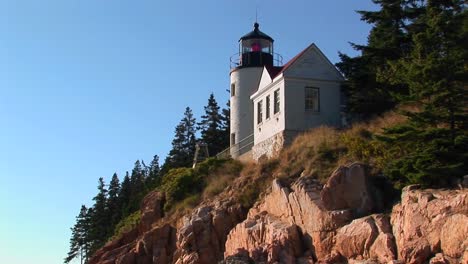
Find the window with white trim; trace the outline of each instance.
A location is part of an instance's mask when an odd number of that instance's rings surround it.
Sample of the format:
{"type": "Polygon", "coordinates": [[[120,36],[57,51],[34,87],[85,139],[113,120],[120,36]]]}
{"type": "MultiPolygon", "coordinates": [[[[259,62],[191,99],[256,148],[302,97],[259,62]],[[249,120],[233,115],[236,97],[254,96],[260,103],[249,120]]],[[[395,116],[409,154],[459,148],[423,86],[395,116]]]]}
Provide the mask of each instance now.
{"type": "Polygon", "coordinates": [[[264,118],[268,120],[270,117],[270,95],[266,96],[266,118],[264,118]]]}
{"type": "Polygon", "coordinates": [[[263,119],[263,110],[262,108],[263,102],[262,100],[257,103],[257,124],[258,124],[262,123],[263,119]]]}
{"type": "Polygon", "coordinates": [[[273,109],[274,114],[278,113],[280,110],[280,95],[279,93],[280,89],[276,89],[278,90],[274,91],[274,111],[273,109]]]}
{"type": "Polygon", "coordinates": [[[313,87],[305,87],[305,110],[315,112],[319,112],[320,110],[320,95],[319,88],[313,87]]]}

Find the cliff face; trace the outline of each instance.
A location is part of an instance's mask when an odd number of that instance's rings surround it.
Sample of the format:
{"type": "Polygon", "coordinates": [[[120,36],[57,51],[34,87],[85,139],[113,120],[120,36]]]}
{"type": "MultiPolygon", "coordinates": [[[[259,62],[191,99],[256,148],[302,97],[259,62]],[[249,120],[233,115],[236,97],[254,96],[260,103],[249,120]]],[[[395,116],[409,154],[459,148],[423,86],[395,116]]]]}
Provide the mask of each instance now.
{"type": "Polygon", "coordinates": [[[354,164],[336,170],[326,184],[322,185],[311,177],[301,177],[289,185],[283,184],[278,180],[274,180],[271,188],[248,212],[231,198],[226,198],[205,202],[190,213],[172,224],[164,218],[161,212],[164,196],[156,192],[150,193],[141,204],[142,220],[139,227],[120,238],[110,242],[96,253],[89,264],[170,263],[186,264],[191,263],[209,264],[221,262],[228,263],[396,263],[468,263],[468,189],[458,190],[421,190],[414,186],[409,186],[403,190],[401,202],[395,205],[391,212],[375,214],[382,206],[361,164],[354,164]]]}

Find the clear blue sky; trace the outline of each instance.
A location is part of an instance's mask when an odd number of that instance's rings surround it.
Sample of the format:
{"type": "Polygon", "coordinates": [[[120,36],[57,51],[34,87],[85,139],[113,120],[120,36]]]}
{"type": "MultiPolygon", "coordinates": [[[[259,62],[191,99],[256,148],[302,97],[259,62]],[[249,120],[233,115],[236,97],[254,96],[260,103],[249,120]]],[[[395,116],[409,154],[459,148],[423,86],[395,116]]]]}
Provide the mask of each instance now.
{"type": "Polygon", "coordinates": [[[285,62],[314,41],[333,63],[338,61],[337,51],[354,54],[347,42],[365,43],[370,26],[360,21],[354,10],[376,8],[368,1],[335,0],[331,1],[269,1],[265,0],[207,1],[42,0],[0,0],[0,263],[17,264],[46,264],[61,263],[68,250],[70,231],[81,204],[91,205],[91,198],[96,194],[97,178],[104,177],[107,183],[115,171],[122,177],[126,170],[131,170],[136,159],[142,159],[149,162],[155,153],[163,160],[169,149],[176,125],[182,116],[185,107],[190,106],[199,118],[210,93],[214,93],[219,103],[224,106],[229,95],[224,91],[229,87],[229,56],[236,52],[238,38],[252,29],[257,4],[260,28],[275,39],[275,51],[283,55],[285,62]]]}

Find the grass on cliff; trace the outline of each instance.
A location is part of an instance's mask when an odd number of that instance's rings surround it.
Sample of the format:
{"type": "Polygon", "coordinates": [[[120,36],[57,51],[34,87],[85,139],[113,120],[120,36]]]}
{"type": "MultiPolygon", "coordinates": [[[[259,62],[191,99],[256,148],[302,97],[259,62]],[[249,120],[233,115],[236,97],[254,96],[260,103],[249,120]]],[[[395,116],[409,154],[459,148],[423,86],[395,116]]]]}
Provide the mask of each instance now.
{"type": "Polygon", "coordinates": [[[279,178],[296,178],[302,174],[316,177],[323,182],[326,180],[337,166],[346,164],[351,162],[358,161],[371,165],[375,171],[381,170],[387,157],[383,154],[385,147],[382,143],[374,139],[374,135],[382,132],[384,128],[396,125],[404,122],[405,118],[394,112],[390,112],[380,117],[376,118],[368,122],[355,124],[350,128],[342,130],[338,130],[334,128],[322,126],[311,130],[298,136],[289,147],[285,148],[280,154],[278,160],[278,166],[275,172],[275,176],[279,178]]]}
{"type": "Polygon", "coordinates": [[[141,216],[141,212],[138,210],[120,221],[116,226],[114,231],[114,235],[108,240],[112,240],[121,237],[123,234],[128,232],[137,227],[140,222],[141,216]]]}
{"type": "Polygon", "coordinates": [[[166,193],[166,202],[164,206],[164,212],[170,212],[184,211],[194,207],[205,198],[211,198],[223,191],[233,179],[237,177],[242,167],[240,162],[233,160],[210,158],[199,164],[194,169],[190,168],[179,168],[170,170],[167,174],[163,176],[162,183],[159,189],[166,193]]]}

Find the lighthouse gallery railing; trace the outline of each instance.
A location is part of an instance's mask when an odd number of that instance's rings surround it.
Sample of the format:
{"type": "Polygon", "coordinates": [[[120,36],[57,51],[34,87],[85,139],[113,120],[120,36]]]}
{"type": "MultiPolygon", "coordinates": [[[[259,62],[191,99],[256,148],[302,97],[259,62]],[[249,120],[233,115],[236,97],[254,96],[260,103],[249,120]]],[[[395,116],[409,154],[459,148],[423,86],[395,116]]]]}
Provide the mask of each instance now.
{"type": "Polygon", "coordinates": [[[217,158],[229,158],[232,156],[238,157],[239,156],[246,153],[251,150],[254,144],[254,134],[252,134],[248,136],[241,140],[237,143],[224,150],[216,155],[217,158]]]}

